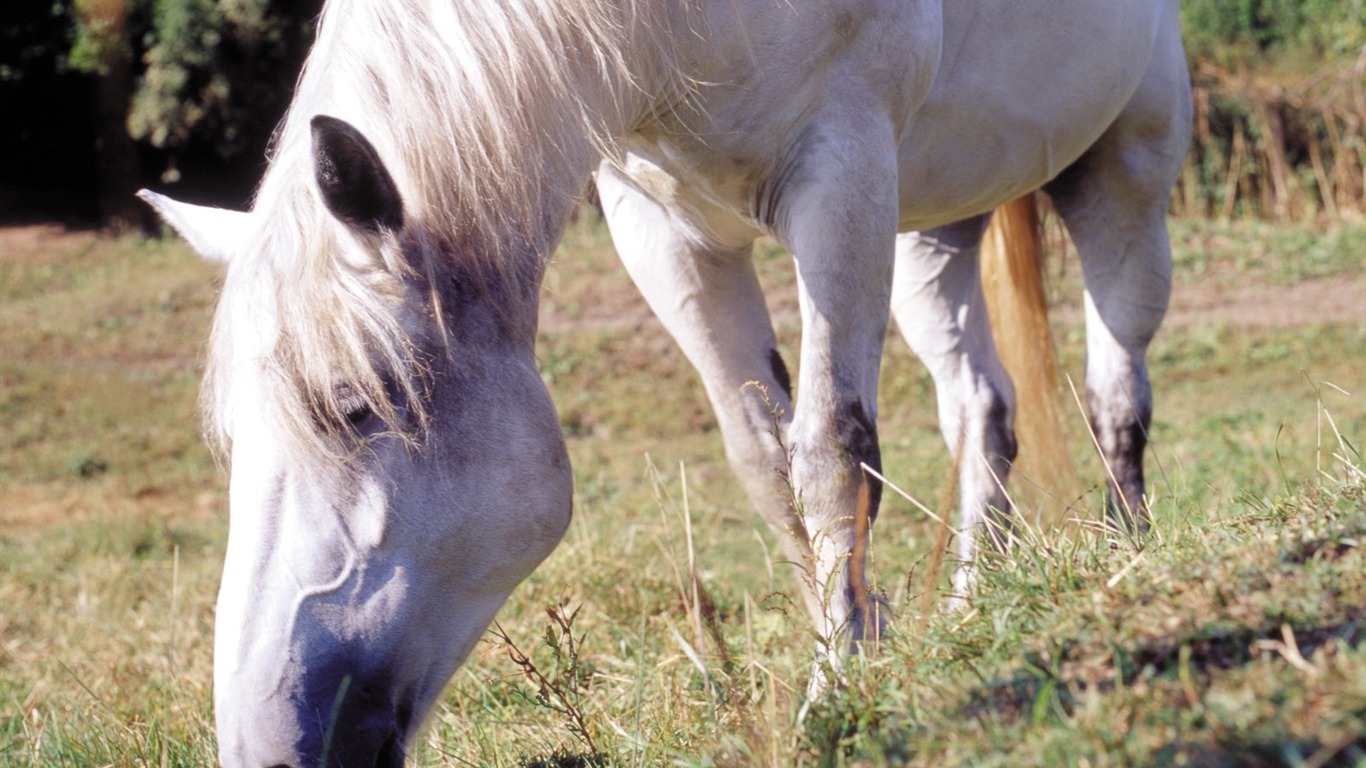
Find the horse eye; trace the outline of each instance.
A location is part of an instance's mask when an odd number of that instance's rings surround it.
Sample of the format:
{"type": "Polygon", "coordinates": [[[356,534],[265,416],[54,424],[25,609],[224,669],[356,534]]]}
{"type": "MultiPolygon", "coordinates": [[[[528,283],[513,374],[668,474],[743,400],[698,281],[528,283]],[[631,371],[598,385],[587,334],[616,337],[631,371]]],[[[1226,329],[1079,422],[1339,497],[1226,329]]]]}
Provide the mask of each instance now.
{"type": "Polygon", "coordinates": [[[360,425],[373,414],[372,409],[366,404],[362,404],[357,407],[347,409],[344,416],[349,425],[354,427],[360,425]]]}
{"type": "Polygon", "coordinates": [[[348,386],[341,386],[336,393],[337,411],[341,413],[348,424],[353,427],[358,427],[372,415],[373,411],[368,402],[348,386]]]}

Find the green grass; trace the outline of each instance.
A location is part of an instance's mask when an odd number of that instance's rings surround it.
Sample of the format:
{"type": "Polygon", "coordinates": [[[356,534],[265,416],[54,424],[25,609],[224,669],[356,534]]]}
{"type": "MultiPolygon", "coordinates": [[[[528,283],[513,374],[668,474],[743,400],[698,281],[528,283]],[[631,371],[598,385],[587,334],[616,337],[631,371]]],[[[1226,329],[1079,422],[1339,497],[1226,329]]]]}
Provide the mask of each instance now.
{"type": "MultiPolygon", "coordinates": [[[[573,229],[549,276],[538,356],[561,413],[575,469],[576,519],[560,549],[514,594],[498,621],[525,661],[520,666],[493,635],[458,672],[416,754],[418,765],[555,766],[1178,765],[1357,765],[1366,760],[1366,569],[1360,545],[1366,526],[1360,442],[1366,430],[1366,327],[1359,321],[1285,328],[1206,323],[1164,329],[1150,355],[1158,406],[1148,461],[1158,529],[1141,552],[1098,533],[1101,468],[1088,449],[1080,413],[1069,425],[1087,488],[1071,521],[1027,532],[1028,544],[988,563],[970,611],[947,616],[922,600],[944,582],[928,572],[934,525],[905,501],[889,493],[875,531],[872,572],[898,615],[880,653],[855,661],[844,683],[797,721],[815,647],[807,620],[793,601],[795,576],[745,502],[721,455],[720,440],[696,376],[634,294],[597,223],[589,215],[573,229]],[[708,608],[700,634],[692,618],[688,530],[708,608]]],[[[0,765],[203,765],[212,763],[211,666],[213,603],[227,528],[222,477],[198,438],[194,387],[216,278],[180,244],[75,237],[0,258],[0,424],[0,765]]],[[[1236,279],[1275,287],[1358,268],[1363,232],[1176,222],[1178,271],[1189,281],[1236,279]],[[1278,253],[1307,253],[1315,267],[1288,267],[1278,253]]],[[[933,507],[949,467],[936,427],[931,381],[897,339],[889,339],[882,380],[881,431],[887,476],[933,507]]],[[[787,257],[767,247],[758,258],[773,291],[783,352],[794,364],[797,339],[787,257]]],[[[1081,332],[1063,321],[1058,328],[1062,368],[1081,379],[1081,332]]]]}
{"type": "Polygon", "coordinates": [[[1223,277],[1245,281],[1250,280],[1284,285],[1310,279],[1359,274],[1366,251],[1366,227],[1325,227],[1301,223],[1275,225],[1257,221],[1232,223],[1201,220],[1173,220],[1170,233],[1175,245],[1175,266],[1178,275],[1186,279],[1207,279],[1223,277]]]}
{"type": "Polygon", "coordinates": [[[0,326],[5,340],[0,362],[0,420],[7,426],[0,434],[0,492],[37,483],[83,482],[103,474],[146,485],[212,481],[216,468],[199,438],[194,412],[199,375],[199,349],[205,337],[216,284],[215,274],[177,243],[128,239],[110,240],[80,234],[65,240],[42,243],[0,259],[0,326]]]}

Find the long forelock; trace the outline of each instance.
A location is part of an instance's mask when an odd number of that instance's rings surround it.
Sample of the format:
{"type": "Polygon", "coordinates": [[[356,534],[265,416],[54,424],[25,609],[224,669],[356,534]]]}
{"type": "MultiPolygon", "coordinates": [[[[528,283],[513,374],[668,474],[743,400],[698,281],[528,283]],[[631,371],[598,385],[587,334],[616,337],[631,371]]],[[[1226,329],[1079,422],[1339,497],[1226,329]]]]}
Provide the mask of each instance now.
{"type": "MultiPolygon", "coordinates": [[[[346,465],[354,456],[357,445],[345,433],[345,414],[359,398],[392,432],[411,442],[420,439],[429,417],[426,407],[431,376],[431,337],[445,333],[439,297],[423,288],[433,281],[432,271],[444,269],[428,248],[409,248],[403,259],[395,257],[399,244],[391,239],[374,254],[358,253],[356,264],[336,257],[341,250],[357,248],[337,222],[327,217],[320,206],[312,206],[318,219],[313,227],[270,228],[260,233],[259,250],[299,256],[231,266],[213,328],[203,396],[207,435],[220,452],[229,449],[233,409],[249,407],[267,415],[284,447],[299,460],[346,465]],[[262,376],[256,402],[243,402],[234,378],[241,375],[262,376]],[[390,257],[366,265],[360,262],[365,256],[390,257]],[[262,338],[239,337],[243,332],[263,333],[262,338]],[[259,327],[267,318],[275,320],[271,328],[259,327]],[[396,407],[394,394],[404,407],[396,407]]],[[[306,193],[288,203],[309,209],[306,193]]]]}

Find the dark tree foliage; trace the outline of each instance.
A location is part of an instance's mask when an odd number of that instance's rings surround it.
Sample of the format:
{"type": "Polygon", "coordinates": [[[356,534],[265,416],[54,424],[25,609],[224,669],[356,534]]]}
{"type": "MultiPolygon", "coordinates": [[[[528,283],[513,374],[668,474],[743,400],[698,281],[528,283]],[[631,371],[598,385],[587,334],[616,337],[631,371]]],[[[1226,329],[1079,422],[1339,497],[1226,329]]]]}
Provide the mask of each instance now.
{"type": "Polygon", "coordinates": [[[0,3],[0,223],[21,217],[35,209],[45,209],[82,220],[95,215],[95,199],[73,200],[64,191],[73,188],[94,189],[95,148],[92,81],[66,65],[74,35],[74,17],[68,5],[37,0],[8,0],[0,3]]]}
{"type": "Polygon", "coordinates": [[[248,176],[258,176],[265,148],[275,126],[285,109],[312,35],[311,26],[319,3],[278,0],[142,0],[147,16],[142,39],[144,68],[128,113],[128,129],[133,137],[163,151],[166,161],[161,180],[172,183],[181,177],[179,166],[204,163],[249,168],[248,176]]]}
{"type": "Polygon", "coordinates": [[[129,193],[140,184],[158,185],[186,197],[224,205],[244,206],[262,171],[269,139],[287,104],[310,41],[321,0],[0,0],[0,142],[0,218],[56,214],[66,218],[124,217],[129,193]]]}
{"type": "MultiPolygon", "coordinates": [[[[269,139],[291,96],[323,0],[0,0],[0,221],[25,210],[66,217],[123,216],[127,196],[138,184],[151,184],[191,200],[243,207],[262,172],[269,139]]],[[[1283,82],[1337,60],[1349,69],[1366,50],[1366,0],[1182,0],[1182,22],[1190,58],[1227,72],[1270,71],[1283,82]]],[[[1359,135],[1352,116],[1333,106],[1346,127],[1347,135],[1359,135]]],[[[1213,189],[1230,174],[1220,171],[1206,185],[1213,189]]],[[[1211,131],[1223,124],[1222,118],[1208,121],[1211,131]]],[[[1213,138],[1232,147],[1229,135],[1213,138]]]]}

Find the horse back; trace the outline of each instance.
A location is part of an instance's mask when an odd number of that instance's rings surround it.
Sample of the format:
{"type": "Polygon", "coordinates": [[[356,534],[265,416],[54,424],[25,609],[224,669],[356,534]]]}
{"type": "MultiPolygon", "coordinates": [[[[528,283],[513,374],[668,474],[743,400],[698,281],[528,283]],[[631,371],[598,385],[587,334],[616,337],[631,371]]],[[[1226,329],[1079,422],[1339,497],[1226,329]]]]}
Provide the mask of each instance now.
{"type": "Polygon", "coordinates": [[[1184,109],[1174,96],[1185,70],[1176,1],[1113,3],[1090,0],[1050,0],[1027,3],[993,0],[968,4],[945,4],[943,55],[933,87],[901,144],[899,160],[903,230],[921,230],[990,210],[1049,181],[1078,159],[1124,114],[1146,109],[1144,118],[1163,126],[1171,124],[1184,109]]]}

